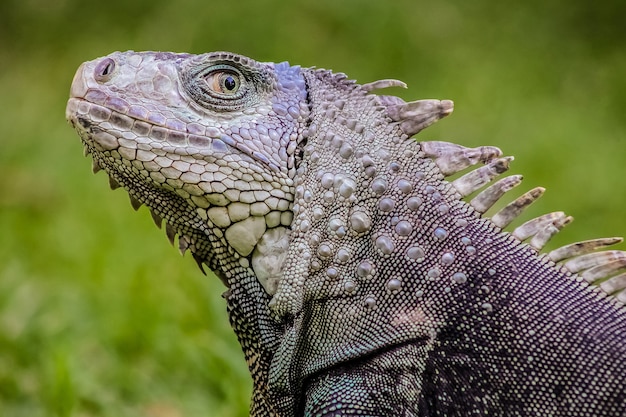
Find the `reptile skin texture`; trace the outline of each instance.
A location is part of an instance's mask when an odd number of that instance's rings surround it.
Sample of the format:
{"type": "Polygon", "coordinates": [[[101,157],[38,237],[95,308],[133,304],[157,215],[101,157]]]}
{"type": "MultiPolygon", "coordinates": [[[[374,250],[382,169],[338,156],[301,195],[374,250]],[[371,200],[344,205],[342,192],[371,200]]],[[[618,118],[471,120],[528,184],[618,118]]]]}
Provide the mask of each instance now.
{"type": "Polygon", "coordinates": [[[372,92],[405,84],[388,79],[360,85],[338,72],[262,62],[224,51],[200,55],[153,52],[118,52],[81,65],[73,81],[66,114],[93,160],[94,172],[105,170],[112,188],[124,187],[135,210],[144,204],[172,242],[214,272],[228,288],[225,297],[230,319],[254,381],[250,412],[251,416],[626,416],[626,320],[623,304],[626,299],[626,254],[618,250],[598,250],[622,240],[610,238],[575,243],[546,253],[539,252],[549,238],[573,219],[560,212],[545,214],[510,230],[506,227],[545,191],[541,187],[530,190],[493,214],[484,214],[521,182],[521,175],[496,179],[513,161],[491,145],[472,149],[451,143],[419,141],[418,132],[453,112],[450,100],[420,100],[412,102],[372,92]]]}

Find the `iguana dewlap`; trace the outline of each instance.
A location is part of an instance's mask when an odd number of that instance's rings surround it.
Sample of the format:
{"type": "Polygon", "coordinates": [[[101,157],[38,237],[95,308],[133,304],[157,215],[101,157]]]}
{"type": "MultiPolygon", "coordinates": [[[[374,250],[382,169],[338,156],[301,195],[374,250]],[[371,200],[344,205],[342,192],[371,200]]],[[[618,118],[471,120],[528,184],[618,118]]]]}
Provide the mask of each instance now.
{"type": "Polygon", "coordinates": [[[622,241],[613,237],[574,244],[543,254],[538,253],[551,236],[572,220],[562,211],[535,218],[510,231],[502,230],[543,193],[542,187],[531,190],[491,216],[482,215],[522,180],[517,174],[494,181],[512,161],[494,147],[467,148],[446,142],[419,142],[410,137],[453,111],[452,101],[424,100],[408,103],[396,97],[372,94],[374,90],[405,85],[390,79],[362,85],[330,71],[256,61],[230,53],[191,54],[118,52],[81,65],[72,84],[66,117],[77,130],[96,170],[107,171],[112,188],[125,188],[135,209],[146,204],[159,227],[164,220],[170,241],[208,267],[225,282],[228,311],[255,383],[250,415],[476,416],[626,416],[626,316],[622,304],[626,299],[626,253],[595,250],[622,241]]]}

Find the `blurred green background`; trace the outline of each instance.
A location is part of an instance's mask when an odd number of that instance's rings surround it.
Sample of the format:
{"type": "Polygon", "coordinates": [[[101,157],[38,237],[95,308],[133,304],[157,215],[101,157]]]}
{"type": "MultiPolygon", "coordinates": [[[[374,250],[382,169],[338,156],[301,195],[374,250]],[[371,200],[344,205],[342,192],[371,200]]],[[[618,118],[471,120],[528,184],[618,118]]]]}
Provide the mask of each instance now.
{"type": "Polygon", "coordinates": [[[543,184],[549,191],[531,210],[532,215],[563,208],[578,219],[550,245],[593,237],[626,234],[624,176],[626,172],[626,3],[542,0],[508,3],[496,0],[398,1],[325,0],[281,2],[270,0],[220,1],[110,0],[103,2],[71,0],[2,0],[0,10],[0,417],[77,416],[247,416],[250,382],[241,351],[229,327],[218,279],[202,276],[189,256],[183,260],[168,244],[163,232],[153,226],[146,209],[134,213],[124,191],[110,192],[105,174],[92,176],[77,136],[63,119],[71,78],[80,63],[116,50],[168,50],[180,52],[235,51],[263,61],[281,61],[335,69],[365,83],[382,77],[406,80],[410,90],[396,92],[406,99],[449,98],[457,103],[454,115],[422,133],[420,138],[455,141],[470,146],[495,144],[516,157],[512,172],[525,174],[525,189],[543,184]]]}

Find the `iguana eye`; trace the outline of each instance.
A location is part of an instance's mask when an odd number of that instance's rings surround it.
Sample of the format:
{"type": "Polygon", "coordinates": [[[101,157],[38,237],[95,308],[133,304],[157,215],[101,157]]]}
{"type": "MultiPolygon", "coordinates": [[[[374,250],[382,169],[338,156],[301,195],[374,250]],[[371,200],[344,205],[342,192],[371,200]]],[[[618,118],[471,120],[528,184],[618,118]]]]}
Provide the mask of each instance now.
{"type": "Polygon", "coordinates": [[[217,70],[206,75],[205,78],[207,84],[211,90],[219,94],[228,95],[234,94],[239,90],[240,84],[239,76],[237,74],[221,70],[217,70]]]}
{"type": "Polygon", "coordinates": [[[224,60],[216,62],[215,58],[200,56],[201,57],[184,62],[180,69],[182,85],[185,90],[196,103],[209,110],[221,112],[235,111],[256,104],[260,99],[257,89],[259,85],[264,85],[268,82],[261,77],[262,73],[255,68],[248,67],[238,62],[232,62],[224,60]]]}
{"type": "Polygon", "coordinates": [[[227,64],[215,64],[198,71],[197,76],[198,87],[206,93],[205,101],[211,101],[215,100],[216,104],[220,103],[226,106],[233,106],[236,102],[244,97],[250,88],[246,79],[239,69],[227,64]]]}

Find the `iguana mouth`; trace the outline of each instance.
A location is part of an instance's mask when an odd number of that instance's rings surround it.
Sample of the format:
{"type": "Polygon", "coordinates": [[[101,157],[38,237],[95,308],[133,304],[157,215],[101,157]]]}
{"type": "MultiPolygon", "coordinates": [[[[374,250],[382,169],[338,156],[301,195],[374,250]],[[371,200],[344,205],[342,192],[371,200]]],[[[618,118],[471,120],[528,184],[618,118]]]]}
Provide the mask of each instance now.
{"type": "Polygon", "coordinates": [[[267,162],[260,158],[248,149],[242,149],[226,137],[214,138],[207,136],[183,131],[182,127],[175,129],[145,117],[135,117],[107,106],[99,104],[82,97],[72,97],[68,102],[66,110],[66,117],[74,127],[79,126],[86,131],[90,132],[94,146],[99,152],[117,150],[120,146],[121,142],[131,148],[135,147],[140,155],[129,155],[125,159],[131,160],[139,159],[142,149],[141,143],[150,143],[150,151],[155,147],[162,149],[162,153],[172,153],[180,155],[206,156],[215,151],[224,152],[228,151],[228,146],[234,147],[254,158],[267,162]],[[105,128],[98,128],[95,122],[102,123],[105,128]]]}

